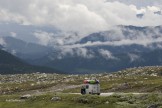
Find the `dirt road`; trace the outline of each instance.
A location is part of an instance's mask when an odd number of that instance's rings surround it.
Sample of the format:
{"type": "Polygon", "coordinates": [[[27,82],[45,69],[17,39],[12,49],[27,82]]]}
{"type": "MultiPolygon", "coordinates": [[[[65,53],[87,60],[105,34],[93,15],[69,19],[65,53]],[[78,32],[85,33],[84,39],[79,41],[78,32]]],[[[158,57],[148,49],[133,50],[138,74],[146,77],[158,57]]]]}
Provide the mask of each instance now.
{"type": "MultiPolygon", "coordinates": [[[[114,92],[111,92],[107,93],[101,93],[100,96],[107,96],[116,95],[114,94],[119,95],[130,95],[128,94],[137,95],[148,94],[150,93],[120,93],[114,92]]],[[[80,95],[78,94],[82,95],[79,93],[67,93],[70,94],[77,94],[80,95]]]]}

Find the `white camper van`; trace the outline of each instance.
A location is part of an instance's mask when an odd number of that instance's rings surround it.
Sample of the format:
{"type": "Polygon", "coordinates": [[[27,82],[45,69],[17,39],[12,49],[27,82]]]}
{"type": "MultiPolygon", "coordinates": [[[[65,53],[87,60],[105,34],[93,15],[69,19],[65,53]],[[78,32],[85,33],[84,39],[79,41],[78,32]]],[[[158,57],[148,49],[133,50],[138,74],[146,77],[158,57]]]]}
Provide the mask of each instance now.
{"type": "Polygon", "coordinates": [[[100,84],[98,80],[84,80],[84,83],[81,89],[81,94],[95,94],[100,95],[100,84]]]}

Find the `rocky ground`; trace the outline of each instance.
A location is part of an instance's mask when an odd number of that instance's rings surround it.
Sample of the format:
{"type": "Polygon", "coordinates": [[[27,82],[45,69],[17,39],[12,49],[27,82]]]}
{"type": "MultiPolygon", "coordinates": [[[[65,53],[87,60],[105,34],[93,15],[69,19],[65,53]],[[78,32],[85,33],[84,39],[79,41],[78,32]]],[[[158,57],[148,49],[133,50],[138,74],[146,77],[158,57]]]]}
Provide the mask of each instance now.
{"type": "Polygon", "coordinates": [[[128,69],[113,73],[92,74],[78,75],[72,75],[56,74],[38,73],[40,72],[29,74],[22,74],[4,75],[0,75],[0,94],[9,94],[17,92],[33,91],[34,90],[47,92],[45,91],[52,92],[80,92],[79,89],[82,84],[84,79],[87,78],[96,78],[100,80],[101,88],[101,92],[154,92],[158,93],[157,92],[161,93],[162,83],[162,67],[156,66],[158,67],[141,67],[128,69]]]}
{"type": "MultiPolygon", "coordinates": [[[[75,95],[71,93],[80,93],[80,88],[85,78],[96,78],[100,80],[101,90],[102,93],[108,93],[113,92],[112,96],[117,95],[121,96],[119,97],[121,98],[116,97],[115,99],[118,99],[114,102],[120,104],[129,104],[131,103],[127,102],[129,99],[126,99],[127,101],[121,101],[119,100],[123,98],[123,94],[126,96],[130,94],[133,94],[132,98],[134,99],[133,103],[134,105],[139,103],[145,107],[152,108],[158,108],[161,106],[162,100],[162,67],[157,66],[155,67],[141,67],[128,69],[113,73],[92,74],[88,75],[89,74],[81,75],[72,75],[56,74],[38,73],[40,72],[29,74],[22,74],[4,75],[0,75],[0,98],[4,101],[2,97],[5,97],[5,102],[21,102],[25,100],[18,99],[21,97],[22,98],[29,98],[35,96],[40,97],[43,95],[47,96],[46,95],[50,93],[53,95],[62,94],[62,92],[64,94],[75,95]],[[144,103],[141,103],[144,101],[139,101],[139,96],[145,96],[146,100],[150,98],[151,98],[151,100],[152,104],[147,104],[150,100],[144,103]],[[15,95],[19,97],[19,98],[13,98],[13,95],[15,95]],[[137,95],[134,95],[135,94],[133,93],[137,93],[137,95]],[[5,96],[9,97],[11,98],[6,98],[7,97],[5,96]]],[[[60,95],[55,97],[59,99],[63,98],[60,95]]],[[[103,97],[104,99],[107,97],[111,97],[111,95],[103,97]]],[[[110,103],[114,105],[113,103],[109,102],[110,103]]],[[[81,97],[79,96],[79,98],[83,98],[81,97]]],[[[4,105],[3,108],[5,108],[4,105]]],[[[52,99],[51,95],[50,96],[52,99]]],[[[96,96],[95,99],[97,98],[96,96]]],[[[63,102],[65,101],[60,101],[63,102]]]]}

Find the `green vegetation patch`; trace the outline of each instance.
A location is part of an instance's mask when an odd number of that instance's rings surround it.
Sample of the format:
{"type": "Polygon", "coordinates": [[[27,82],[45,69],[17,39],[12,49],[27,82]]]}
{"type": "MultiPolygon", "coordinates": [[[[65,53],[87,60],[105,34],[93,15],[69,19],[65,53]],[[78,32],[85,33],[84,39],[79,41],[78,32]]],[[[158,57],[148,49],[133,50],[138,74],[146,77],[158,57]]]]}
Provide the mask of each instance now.
{"type": "Polygon", "coordinates": [[[60,93],[62,94],[49,94],[37,96],[33,96],[27,99],[20,99],[20,95],[1,95],[0,98],[0,108],[145,108],[151,105],[156,105],[160,107],[161,106],[162,99],[162,95],[160,94],[154,94],[136,95],[129,94],[127,95],[117,95],[115,94],[110,96],[106,96],[88,95],[80,95],[68,94],[64,94],[60,93]]]}

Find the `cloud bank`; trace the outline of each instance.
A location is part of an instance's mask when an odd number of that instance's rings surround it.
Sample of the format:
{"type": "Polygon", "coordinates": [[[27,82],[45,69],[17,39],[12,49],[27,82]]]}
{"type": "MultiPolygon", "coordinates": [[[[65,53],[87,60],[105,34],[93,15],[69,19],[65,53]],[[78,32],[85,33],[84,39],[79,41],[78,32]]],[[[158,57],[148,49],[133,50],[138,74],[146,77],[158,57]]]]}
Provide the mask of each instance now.
{"type": "MultiPolygon", "coordinates": [[[[19,24],[24,26],[29,25],[40,27],[51,27],[56,28],[62,32],[57,33],[46,31],[40,30],[32,31],[32,36],[37,39],[38,39],[38,43],[47,46],[56,46],[62,50],[61,55],[76,55],[87,58],[93,58],[93,53],[85,48],[91,46],[107,45],[116,46],[125,45],[138,44],[146,46],[151,43],[158,42],[162,42],[162,38],[161,33],[158,32],[153,34],[150,32],[145,34],[132,31],[132,36],[139,36],[135,37],[127,38],[123,35],[121,30],[115,27],[115,36],[111,36],[106,38],[111,38],[112,41],[100,42],[102,41],[88,42],[83,44],[75,43],[89,34],[101,31],[113,30],[112,29],[113,26],[120,25],[148,26],[155,26],[162,25],[162,13],[161,15],[162,7],[162,0],[0,0],[0,23],[8,23],[6,24],[14,23],[19,24]],[[159,37],[156,38],[152,37],[156,33],[159,37]],[[142,14],[143,16],[139,18],[136,14],[142,14]]],[[[101,55],[109,59],[113,59],[113,55],[107,50],[102,50],[101,48],[100,53],[101,55]]],[[[12,37],[19,37],[18,33],[13,31],[9,31],[12,37]]],[[[5,44],[1,38],[0,40],[0,44],[5,44]]],[[[135,58],[137,56],[130,56],[135,58]]],[[[158,46],[161,47],[161,45],[158,46]]]]}
{"type": "Polygon", "coordinates": [[[153,13],[156,11],[160,11],[162,10],[162,6],[158,5],[153,5],[162,2],[160,0],[155,2],[148,2],[151,4],[146,4],[148,1],[143,2],[144,6],[142,7],[138,7],[136,3],[131,3],[127,0],[123,2],[119,2],[114,0],[109,0],[73,0],[38,0],[0,0],[0,22],[8,22],[6,23],[14,22],[25,25],[48,26],[48,25],[56,27],[63,31],[71,31],[76,32],[82,35],[84,35],[95,32],[106,30],[115,25],[126,25],[147,26],[151,26],[162,25],[162,15],[158,15],[153,13]],[[135,14],[141,13],[145,14],[143,18],[141,19],[137,18],[135,14]]]}

